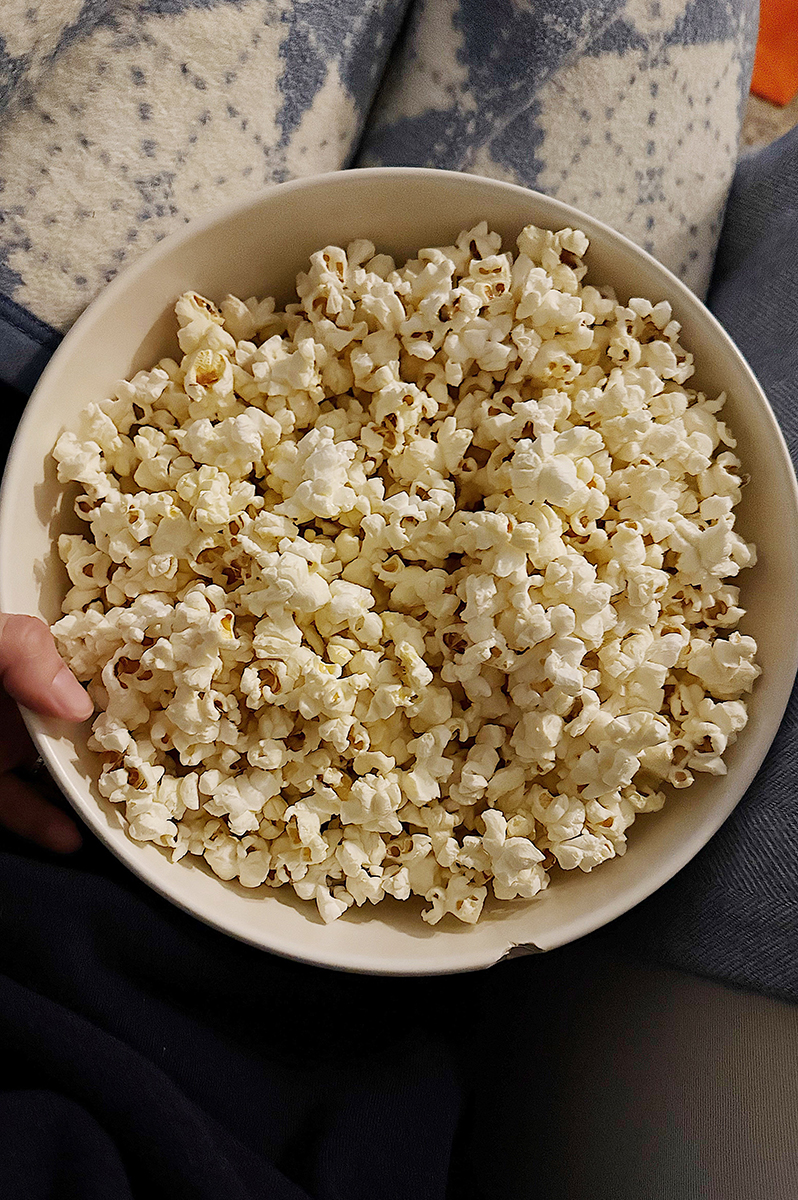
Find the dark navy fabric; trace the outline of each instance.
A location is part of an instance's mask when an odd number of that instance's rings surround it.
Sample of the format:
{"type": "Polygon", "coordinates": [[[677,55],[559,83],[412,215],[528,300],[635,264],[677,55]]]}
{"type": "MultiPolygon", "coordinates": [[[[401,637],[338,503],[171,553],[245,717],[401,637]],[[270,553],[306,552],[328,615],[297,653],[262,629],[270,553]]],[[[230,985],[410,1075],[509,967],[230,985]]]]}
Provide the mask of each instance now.
{"type": "Polygon", "coordinates": [[[7,1200],[156,1198],[218,1200],[320,1200],[442,1198],[446,1193],[451,1148],[463,1104],[456,1049],[479,1018],[458,980],[394,980],[338,974],[277,959],[217,934],[165,903],[129,875],[92,839],[70,862],[56,863],[0,833],[0,1112],[4,1150],[0,1157],[0,1196],[7,1200]]]}
{"type": "MultiPolygon", "coordinates": [[[[505,962],[481,973],[416,979],[357,976],[305,966],[268,955],[211,930],[161,899],[112,858],[89,834],[79,854],[59,862],[0,831],[0,1115],[3,1135],[0,1193],[7,1200],[400,1200],[571,1200],[547,1131],[552,1098],[557,1094],[557,1045],[565,1045],[576,1019],[585,1024],[584,1000],[608,972],[618,979],[635,966],[634,933],[619,926],[548,954],[505,962]],[[491,1161],[505,1179],[507,1155],[516,1157],[513,1172],[529,1178],[522,1194],[492,1183],[491,1161]],[[518,1142],[510,1115],[516,1105],[525,1140],[518,1142]]],[[[618,1200],[609,1176],[596,1189],[596,1200],[618,1200]]],[[[616,1014],[596,1013],[597,1027],[617,1020],[616,1014]]]]}
{"type": "Polygon", "coordinates": [[[26,394],[31,392],[49,359],[61,340],[60,334],[0,293],[0,353],[3,363],[3,378],[11,382],[16,389],[26,394]]]}

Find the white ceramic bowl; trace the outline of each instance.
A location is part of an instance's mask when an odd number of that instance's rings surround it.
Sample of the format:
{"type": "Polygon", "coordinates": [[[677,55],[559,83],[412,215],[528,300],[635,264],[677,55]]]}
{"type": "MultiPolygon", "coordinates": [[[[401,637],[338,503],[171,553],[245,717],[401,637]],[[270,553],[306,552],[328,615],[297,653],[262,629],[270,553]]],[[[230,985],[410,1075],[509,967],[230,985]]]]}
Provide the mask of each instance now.
{"type": "Polygon", "coordinates": [[[630,834],[629,853],[591,873],[559,873],[545,894],[532,901],[493,905],[475,928],[447,921],[432,929],[419,919],[420,903],[387,901],[349,913],[329,927],[287,891],[253,890],[222,882],[194,859],[171,865],[163,850],[128,839],[118,810],[101,798],[93,782],[98,764],[86,747],[86,733],[28,714],[29,727],[52,773],[81,817],[124,863],[157,891],[201,920],[242,940],[292,958],[355,971],[403,974],[445,973],[488,966],[514,950],[546,950],[578,938],[625,912],[667,881],[700,850],[739,801],[765,756],[785,709],[798,662],[798,495],[787,451],[770,409],[748,366],[712,316],[678,280],[625,238],[566,205],[512,185],[446,172],[400,168],[344,172],[287,183],[211,215],[161,243],[112,283],[82,316],[53,357],[25,411],[9,460],[0,498],[0,609],[56,620],[66,580],[54,547],[59,532],[69,520],[49,453],[61,429],[72,426],[81,407],[106,396],[116,381],[176,350],[173,303],[184,290],[194,289],[212,298],[274,294],[285,303],[311,251],[364,236],[401,259],[423,246],[449,243],[457,232],[485,217],[511,247],[521,227],[531,222],[554,229],[575,224],[590,236],[590,279],[612,284],[621,297],[668,298],[683,326],[683,343],[695,353],[698,386],[730,394],[727,411],[750,482],[739,510],[739,530],[758,545],[759,565],[744,574],[745,629],[757,637],[763,673],[750,703],[750,723],[727,757],[729,773],[675,793],[661,813],[640,817],[630,834]]]}

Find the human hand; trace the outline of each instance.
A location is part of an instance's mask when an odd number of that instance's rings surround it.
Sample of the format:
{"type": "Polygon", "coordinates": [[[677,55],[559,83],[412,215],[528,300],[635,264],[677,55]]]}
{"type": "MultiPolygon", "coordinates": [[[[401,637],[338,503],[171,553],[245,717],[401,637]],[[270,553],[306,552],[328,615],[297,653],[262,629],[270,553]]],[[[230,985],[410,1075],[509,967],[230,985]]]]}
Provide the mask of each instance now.
{"type": "Polygon", "coordinates": [[[81,845],[80,833],[71,818],[48,800],[24,772],[33,768],[38,757],[14,700],[39,713],[77,722],[87,720],[94,708],[91,699],[58,654],[53,636],[44,622],[29,616],[0,614],[0,823],[13,832],[57,853],[72,853],[81,845]]]}

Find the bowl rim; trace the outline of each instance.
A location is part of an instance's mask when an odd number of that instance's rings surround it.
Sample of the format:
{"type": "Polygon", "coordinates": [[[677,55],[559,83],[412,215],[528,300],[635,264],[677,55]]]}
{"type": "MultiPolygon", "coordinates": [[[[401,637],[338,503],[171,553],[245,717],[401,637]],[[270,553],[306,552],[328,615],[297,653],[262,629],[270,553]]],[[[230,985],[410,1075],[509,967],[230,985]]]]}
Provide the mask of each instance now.
{"type": "MultiPolygon", "coordinates": [[[[542,204],[566,224],[583,230],[592,241],[595,236],[619,244],[654,268],[668,286],[674,304],[683,304],[706,322],[711,335],[720,341],[747,375],[751,393],[757,396],[760,412],[786,466],[794,512],[798,515],[798,481],[784,437],[764,392],[748,362],[717,319],[704,304],[675,274],[624,234],[571,205],[534,190],[489,177],[433,168],[401,167],[373,167],[323,172],[268,186],[241,199],[219,206],[163,238],[117,275],[84,310],[64,336],[33,389],[15,433],[0,487],[0,611],[7,611],[6,563],[11,542],[9,494],[20,468],[23,448],[36,424],[38,406],[47,401],[47,389],[85,328],[100,320],[120,295],[160,260],[208,230],[259,207],[271,197],[336,185],[351,176],[392,177],[410,182],[425,178],[455,179],[465,187],[486,185],[522,200],[542,204]]],[[[175,895],[140,853],[140,847],[121,830],[123,841],[115,838],[88,801],[61,774],[47,718],[22,708],[22,716],[43,759],[72,806],[114,856],[157,893],[208,926],[260,949],[312,965],[369,974],[402,975],[451,974],[486,968],[510,955],[546,951],[583,937],[631,910],[670,880],[707,844],[744,796],[767,753],[787,707],[793,682],[771,700],[773,733],[761,753],[738,778],[739,797],[732,802],[720,798],[715,805],[713,817],[679,843],[679,852],[671,852],[657,871],[568,921],[543,947],[530,943],[510,944],[499,957],[475,945],[470,953],[465,942],[457,962],[442,964],[436,958],[431,939],[428,952],[374,965],[359,955],[306,953],[290,939],[267,932],[260,938],[209,911],[199,911],[175,895]]],[[[792,678],[798,673],[798,645],[796,641],[792,678]]]]}

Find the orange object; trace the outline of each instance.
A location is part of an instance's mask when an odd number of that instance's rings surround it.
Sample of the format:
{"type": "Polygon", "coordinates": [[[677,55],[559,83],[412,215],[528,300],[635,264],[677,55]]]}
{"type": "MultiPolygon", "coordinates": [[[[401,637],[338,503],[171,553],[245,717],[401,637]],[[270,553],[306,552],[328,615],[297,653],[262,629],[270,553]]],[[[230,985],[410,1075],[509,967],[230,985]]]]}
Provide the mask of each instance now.
{"type": "Polygon", "coordinates": [[[778,106],[786,106],[798,93],[798,0],[761,0],[759,32],[750,90],[756,95],[778,106]]]}

